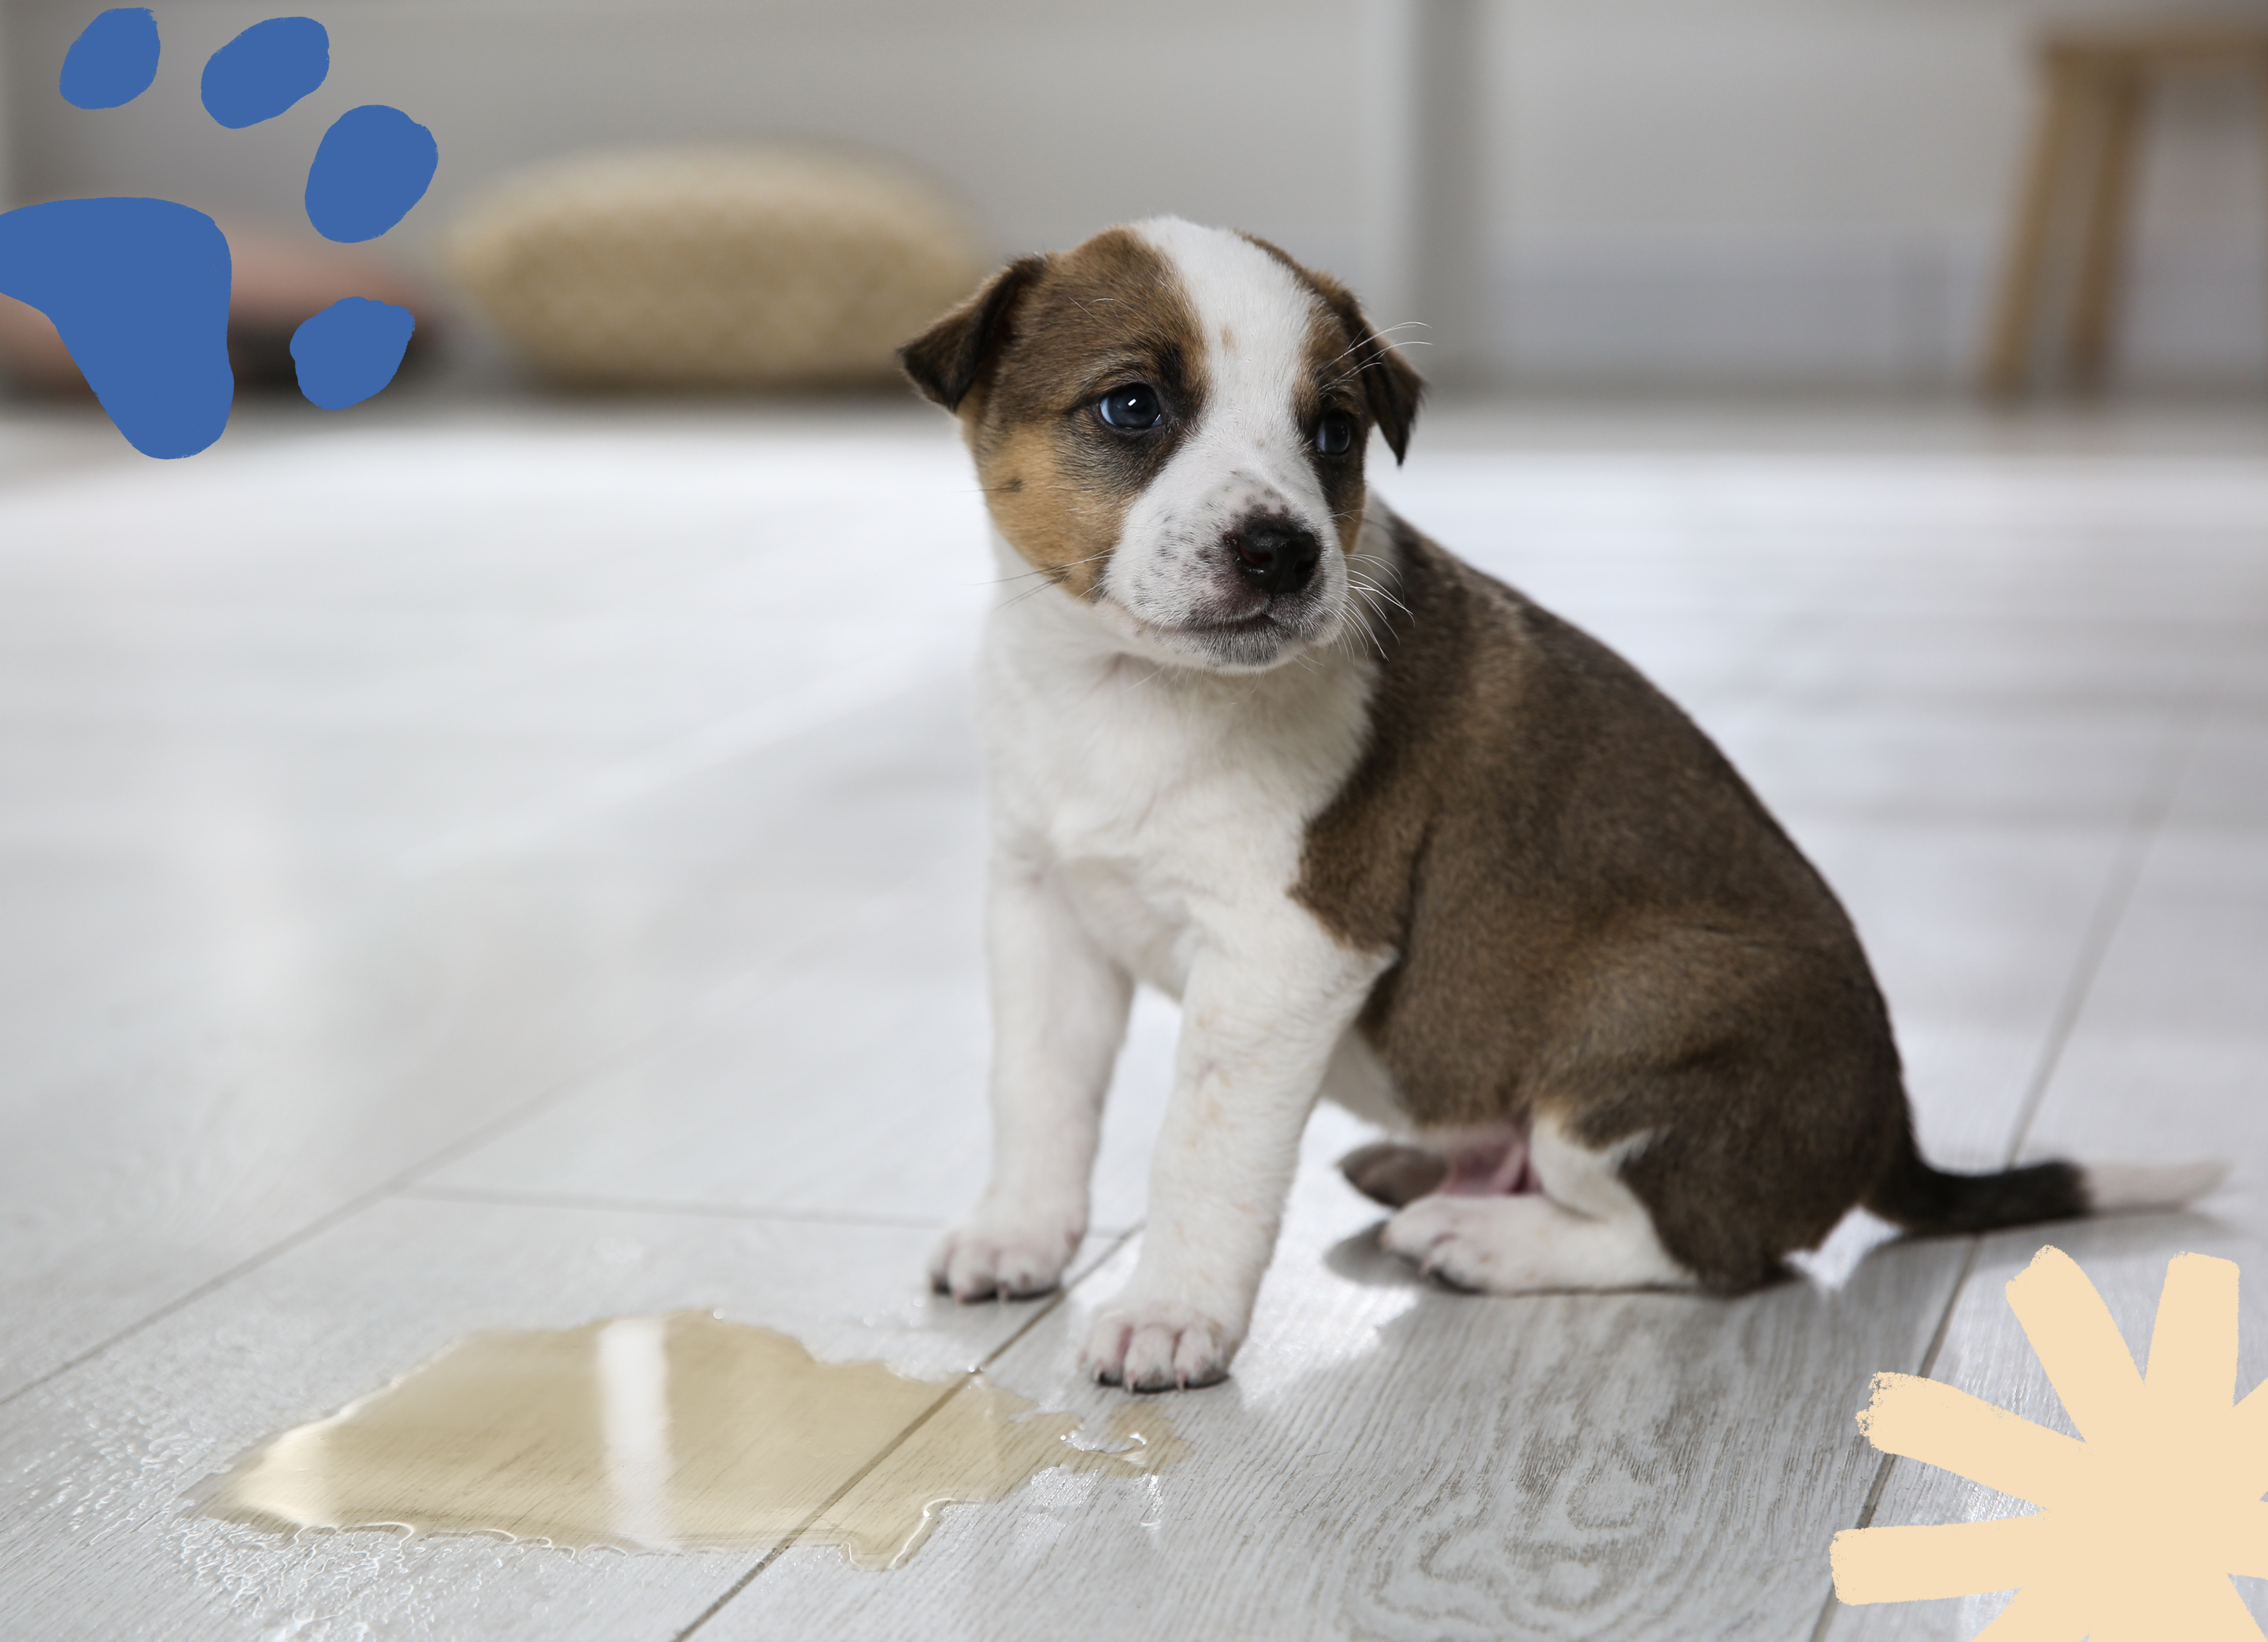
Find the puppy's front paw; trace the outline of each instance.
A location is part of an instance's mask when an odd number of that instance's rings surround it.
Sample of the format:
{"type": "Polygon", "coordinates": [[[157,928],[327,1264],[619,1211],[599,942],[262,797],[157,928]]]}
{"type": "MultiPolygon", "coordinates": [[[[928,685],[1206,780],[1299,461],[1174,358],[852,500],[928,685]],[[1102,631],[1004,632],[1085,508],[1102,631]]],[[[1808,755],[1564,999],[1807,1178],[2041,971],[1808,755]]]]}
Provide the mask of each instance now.
{"type": "Polygon", "coordinates": [[[968,1223],[950,1231],[938,1243],[930,1261],[929,1274],[932,1287],[964,1302],[990,1298],[1026,1299],[1052,1292],[1082,1238],[1084,1231],[1060,1216],[1014,1221],[981,1215],[968,1223]]]}
{"type": "Polygon", "coordinates": [[[1101,1383],[1122,1385],[1131,1391],[1158,1391],[1212,1385],[1227,1377],[1229,1362],[1241,1341],[1241,1330],[1190,1306],[1126,1301],[1105,1310],[1094,1319],[1081,1356],[1082,1367],[1101,1383]]]}

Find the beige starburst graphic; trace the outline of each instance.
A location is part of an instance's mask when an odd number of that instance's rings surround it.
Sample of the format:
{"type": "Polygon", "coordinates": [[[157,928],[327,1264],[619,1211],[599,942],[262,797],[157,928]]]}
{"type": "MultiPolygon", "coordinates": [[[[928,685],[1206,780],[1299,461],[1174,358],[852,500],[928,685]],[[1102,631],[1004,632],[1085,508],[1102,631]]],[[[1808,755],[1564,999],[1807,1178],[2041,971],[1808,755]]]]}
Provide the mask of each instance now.
{"type": "Polygon", "coordinates": [[[2262,1637],[2229,1576],[2268,1577],[2268,1382],[2236,1404],[2238,1268],[2230,1261],[2185,1253],[2170,1261],[2144,1374],[2139,1373],[2108,1308],[2074,1261],[2051,1246],[2006,1286],[2010,1303],[2082,1440],[2056,1433],[1940,1382],[1896,1374],[1879,1374],[1859,1425],[1878,1449],[1946,1470],[2041,1507],[2035,1514],[1940,1526],[1867,1528],[1837,1534],[1831,1554],[1837,1596],[1845,1603],[1863,1604],[1968,1595],[2021,1587],[1976,1642],[2258,1642],[2262,1637]]]}

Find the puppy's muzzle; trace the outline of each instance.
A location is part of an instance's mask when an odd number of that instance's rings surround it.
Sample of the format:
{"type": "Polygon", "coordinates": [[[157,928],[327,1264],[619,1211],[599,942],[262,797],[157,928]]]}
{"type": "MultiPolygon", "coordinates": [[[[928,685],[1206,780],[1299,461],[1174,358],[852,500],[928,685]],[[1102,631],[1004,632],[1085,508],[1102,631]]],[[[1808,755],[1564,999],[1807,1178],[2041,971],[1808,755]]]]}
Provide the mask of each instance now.
{"type": "Polygon", "coordinates": [[[1248,520],[1229,532],[1224,540],[1236,573],[1246,585],[1273,598],[1294,596],[1307,587],[1314,578],[1322,556],[1322,544],[1312,531],[1287,519],[1262,517],[1248,520]]]}

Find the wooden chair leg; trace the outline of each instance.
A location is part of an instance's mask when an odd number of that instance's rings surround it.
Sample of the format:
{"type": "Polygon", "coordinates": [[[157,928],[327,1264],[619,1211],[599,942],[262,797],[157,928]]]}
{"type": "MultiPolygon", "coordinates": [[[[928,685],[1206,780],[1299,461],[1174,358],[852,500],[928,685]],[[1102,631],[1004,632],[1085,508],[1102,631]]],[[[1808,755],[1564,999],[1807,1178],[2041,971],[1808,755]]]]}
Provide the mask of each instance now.
{"type": "Polygon", "coordinates": [[[2001,277],[1982,372],[1984,392],[1997,397],[2014,397],[2023,391],[2042,304],[2043,289],[2063,178],[2069,166],[2083,88],[2069,64],[2051,59],[2046,67],[2043,93],[2015,223],[2001,277]]]}
{"type": "Polygon", "coordinates": [[[2124,265],[2124,228],[2143,98],[2142,76],[2132,64],[2104,68],[2097,82],[2098,120],[2091,182],[2081,205],[2080,260],[2066,339],[2066,357],[2073,384],[2088,391],[2101,387],[2108,362],[2124,265]]]}
{"type": "Polygon", "coordinates": [[[2264,138],[2268,138],[2268,58],[2258,62],[2257,71],[2257,103],[2259,112],[2260,128],[2264,138]]]}

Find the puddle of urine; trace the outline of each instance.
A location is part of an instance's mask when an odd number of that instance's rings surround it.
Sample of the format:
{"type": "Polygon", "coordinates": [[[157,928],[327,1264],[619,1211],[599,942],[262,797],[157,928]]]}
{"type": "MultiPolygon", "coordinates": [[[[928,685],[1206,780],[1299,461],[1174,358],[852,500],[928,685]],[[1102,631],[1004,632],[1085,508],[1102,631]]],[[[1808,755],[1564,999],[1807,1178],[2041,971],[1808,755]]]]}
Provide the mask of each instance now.
{"type": "Polygon", "coordinates": [[[972,1373],[943,1383],[910,1379],[875,1362],[819,1363],[792,1338],[689,1312],[595,1323],[578,1330],[475,1335],[335,1415],[286,1432],[216,1481],[202,1500],[207,1514],[274,1528],[398,1528],[415,1533],[489,1533],[571,1547],[638,1549],[770,1546],[789,1537],[838,1545],[858,1567],[895,1567],[920,1545],[946,1503],[998,1501],[1045,1468],[1150,1476],[1186,1452],[1154,1400],[1123,1403],[1107,1425],[1103,1448],[1078,1448],[1079,1415],[1032,1411],[1034,1404],[972,1373]]]}

